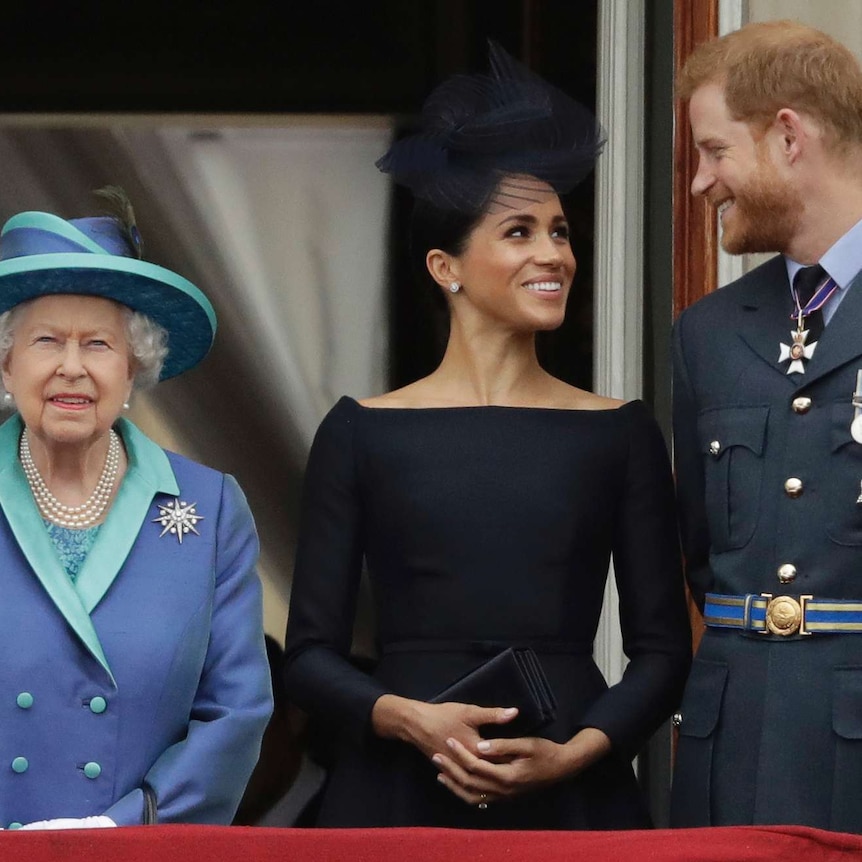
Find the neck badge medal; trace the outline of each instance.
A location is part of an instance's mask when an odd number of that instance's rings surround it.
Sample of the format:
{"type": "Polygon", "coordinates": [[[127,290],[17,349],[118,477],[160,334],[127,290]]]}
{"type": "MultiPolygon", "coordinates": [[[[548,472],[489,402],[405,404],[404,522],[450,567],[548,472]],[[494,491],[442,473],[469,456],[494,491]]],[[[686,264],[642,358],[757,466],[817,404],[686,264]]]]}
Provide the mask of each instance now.
{"type": "Polygon", "coordinates": [[[814,294],[804,307],[800,303],[798,295],[794,289],[793,293],[796,311],[793,317],[796,321],[797,327],[795,332],[791,331],[791,344],[780,343],[779,363],[790,361],[785,373],[805,373],[805,367],[804,363],[811,359],[814,354],[818,342],[806,343],[811,330],[804,328],[806,320],[811,314],[818,311],[822,308],[838,287],[837,283],[832,278],[827,276],[825,281],[815,290],[814,294]]]}

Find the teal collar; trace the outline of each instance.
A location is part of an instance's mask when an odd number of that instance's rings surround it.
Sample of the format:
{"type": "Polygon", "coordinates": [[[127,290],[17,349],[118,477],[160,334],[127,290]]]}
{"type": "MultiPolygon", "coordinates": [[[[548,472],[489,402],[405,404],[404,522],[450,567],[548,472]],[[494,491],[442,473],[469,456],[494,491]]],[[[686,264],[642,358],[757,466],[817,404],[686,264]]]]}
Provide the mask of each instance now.
{"type": "Polygon", "coordinates": [[[179,495],[179,487],[165,452],[128,420],[120,419],[115,426],[124,443],[129,464],[116,498],[74,585],[65,573],[44,526],[18,458],[18,444],[23,425],[19,415],[15,414],[0,427],[0,505],[7,517],[13,534],[36,575],[55,605],[92,654],[113,678],[90,616],[115,579],[130,552],[155,495],[159,493],[179,495]]]}

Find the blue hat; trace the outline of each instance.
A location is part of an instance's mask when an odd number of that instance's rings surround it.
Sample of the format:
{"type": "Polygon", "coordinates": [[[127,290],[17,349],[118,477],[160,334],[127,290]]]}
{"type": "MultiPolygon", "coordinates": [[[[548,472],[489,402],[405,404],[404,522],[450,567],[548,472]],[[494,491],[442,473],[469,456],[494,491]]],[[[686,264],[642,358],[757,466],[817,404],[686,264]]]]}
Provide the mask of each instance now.
{"type": "Polygon", "coordinates": [[[195,285],[170,270],[134,257],[117,218],[97,217],[66,220],[45,212],[24,212],[9,218],[0,233],[0,314],[24,301],[48,295],[71,294],[109,298],[151,318],[168,331],[168,353],[159,379],[173,377],[195,366],[209,352],[216,330],[216,315],[208,299],[195,285]]]}

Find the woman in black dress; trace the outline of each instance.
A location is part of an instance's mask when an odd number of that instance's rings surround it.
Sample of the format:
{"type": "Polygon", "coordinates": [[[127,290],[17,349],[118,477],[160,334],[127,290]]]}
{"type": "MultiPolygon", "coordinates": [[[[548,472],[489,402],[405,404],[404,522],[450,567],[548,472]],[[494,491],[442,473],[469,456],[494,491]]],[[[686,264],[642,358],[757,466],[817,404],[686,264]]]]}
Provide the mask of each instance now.
{"type": "Polygon", "coordinates": [[[559,197],[588,173],[601,146],[600,130],[588,112],[491,45],[491,75],[459,76],[439,86],[423,107],[423,133],[395,144],[377,165],[414,190],[413,244],[450,309],[451,330],[445,357],[434,373],[400,390],[360,402],[342,397],[320,426],[309,460],[286,646],[286,681],[291,698],[326,726],[335,752],[318,819],[318,826],[418,825],[499,828],[610,829],[648,827],[649,819],[629,761],[677,703],[690,661],[690,636],[684,601],[670,469],[663,438],[642,402],[623,403],[575,388],[545,373],[536,359],[535,334],[561,326],[575,265],[559,197]],[[537,652],[558,702],[557,718],[535,736],[504,739],[509,703],[487,708],[462,703],[427,703],[451,682],[506,646],[530,646],[537,652]],[[590,656],[611,555],[620,595],[622,633],[629,662],[623,680],[609,689],[590,656]],[[363,560],[371,575],[380,658],[372,674],[361,673],[348,659],[363,560]]]}

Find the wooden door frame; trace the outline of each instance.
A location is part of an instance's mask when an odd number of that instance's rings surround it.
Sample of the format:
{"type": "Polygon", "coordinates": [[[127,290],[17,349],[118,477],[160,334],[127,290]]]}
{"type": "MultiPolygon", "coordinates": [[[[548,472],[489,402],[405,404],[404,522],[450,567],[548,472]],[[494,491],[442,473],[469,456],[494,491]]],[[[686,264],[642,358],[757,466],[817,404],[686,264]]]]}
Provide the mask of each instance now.
{"type": "MultiPolygon", "coordinates": [[[[687,104],[676,100],[674,129],[673,228],[673,298],[674,318],[690,304],[717,288],[717,267],[718,253],[716,212],[703,198],[693,198],[689,192],[697,167],[697,154],[691,139],[687,104]]],[[[719,30],[719,0],[674,0],[674,70],[678,72],[696,44],[718,35],[719,30]]]]}
{"type": "MultiPolygon", "coordinates": [[[[718,287],[718,252],[716,211],[703,198],[693,198],[689,190],[697,169],[697,154],[691,138],[687,103],[676,100],[674,111],[673,240],[673,303],[674,319],[689,305],[718,287]]],[[[719,0],[674,0],[674,70],[676,75],[695,46],[719,34],[719,0]]],[[[697,649],[703,629],[703,619],[692,598],[688,593],[689,611],[693,635],[693,646],[697,649]]]]}

